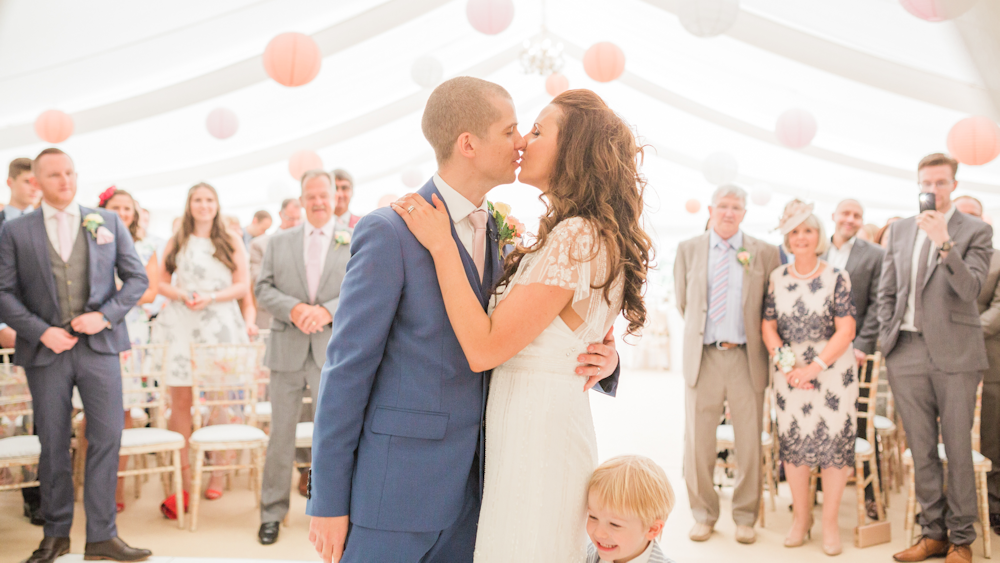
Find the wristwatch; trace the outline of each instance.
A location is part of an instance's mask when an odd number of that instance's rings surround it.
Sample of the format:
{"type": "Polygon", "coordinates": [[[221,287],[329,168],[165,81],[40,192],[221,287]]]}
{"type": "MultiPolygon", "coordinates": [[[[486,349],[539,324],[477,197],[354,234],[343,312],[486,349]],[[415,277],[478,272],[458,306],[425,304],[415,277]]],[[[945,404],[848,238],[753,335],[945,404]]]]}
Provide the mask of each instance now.
{"type": "Polygon", "coordinates": [[[950,239],[942,243],[942,244],[939,250],[943,252],[945,252],[949,251],[953,248],[954,244],[952,240],[950,239]]]}

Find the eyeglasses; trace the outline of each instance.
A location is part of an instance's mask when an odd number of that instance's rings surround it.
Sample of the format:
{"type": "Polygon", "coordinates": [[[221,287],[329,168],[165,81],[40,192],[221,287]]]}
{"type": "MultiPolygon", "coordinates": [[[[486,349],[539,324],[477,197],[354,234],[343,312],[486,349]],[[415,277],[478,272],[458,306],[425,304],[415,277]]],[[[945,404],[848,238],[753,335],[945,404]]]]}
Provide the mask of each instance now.
{"type": "Polygon", "coordinates": [[[954,180],[950,181],[946,180],[940,180],[934,183],[926,182],[922,182],[918,183],[919,187],[924,190],[929,190],[933,188],[943,189],[950,187],[954,184],[954,180]]]}

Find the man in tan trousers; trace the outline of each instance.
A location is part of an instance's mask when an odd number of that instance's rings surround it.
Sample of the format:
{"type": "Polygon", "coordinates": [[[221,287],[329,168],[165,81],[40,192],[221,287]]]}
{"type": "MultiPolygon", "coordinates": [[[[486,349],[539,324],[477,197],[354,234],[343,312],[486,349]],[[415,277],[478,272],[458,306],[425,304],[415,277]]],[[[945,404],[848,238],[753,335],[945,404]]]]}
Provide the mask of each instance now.
{"type": "Polygon", "coordinates": [[[733,518],[737,525],[736,540],[748,544],[754,542],[760,495],[761,445],[763,394],[769,380],[768,353],[761,339],[762,304],[770,273],[781,264],[777,247],[747,236],[739,228],[746,212],[746,191],[734,185],[722,185],[712,196],[710,229],[705,233],[681,243],[678,248],[674,271],[678,307],[685,320],[683,368],[686,383],[684,469],[690,504],[696,523],[688,535],[693,541],[705,541],[710,537],[720,513],[718,496],[712,483],[716,458],[716,431],[727,398],[735,436],[737,477],[733,498],[733,518]]]}

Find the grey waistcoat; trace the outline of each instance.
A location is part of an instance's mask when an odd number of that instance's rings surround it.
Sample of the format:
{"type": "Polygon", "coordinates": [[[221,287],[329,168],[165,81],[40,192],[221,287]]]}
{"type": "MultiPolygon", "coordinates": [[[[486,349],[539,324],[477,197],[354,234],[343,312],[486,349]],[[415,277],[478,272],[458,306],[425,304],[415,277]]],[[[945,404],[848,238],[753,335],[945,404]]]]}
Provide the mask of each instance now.
{"type": "Polygon", "coordinates": [[[72,319],[83,314],[90,293],[89,282],[89,245],[86,237],[91,236],[82,226],[77,237],[68,262],[63,261],[58,251],[47,237],[51,265],[56,287],[61,317],[61,326],[69,331],[72,319]]]}

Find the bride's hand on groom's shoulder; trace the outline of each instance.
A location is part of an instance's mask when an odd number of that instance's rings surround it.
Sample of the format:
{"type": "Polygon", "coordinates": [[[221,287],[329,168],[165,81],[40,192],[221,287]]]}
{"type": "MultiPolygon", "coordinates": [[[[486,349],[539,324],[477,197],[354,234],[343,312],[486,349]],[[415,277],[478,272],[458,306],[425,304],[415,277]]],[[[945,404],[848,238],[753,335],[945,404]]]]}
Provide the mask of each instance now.
{"type": "Polygon", "coordinates": [[[433,254],[454,245],[451,234],[451,220],[445,204],[435,195],[432,196],[433,204],[429,203],[420,195],[411,193],[404,196],[390,205],[397,212],[418,241],[433,254]]]}
{"type": "Polygon", "coordinates": [[[311,517],[308,538],[325,563],[337,563],[343,556],[349,525],[349,515],[338,517],[311,517]]]}

